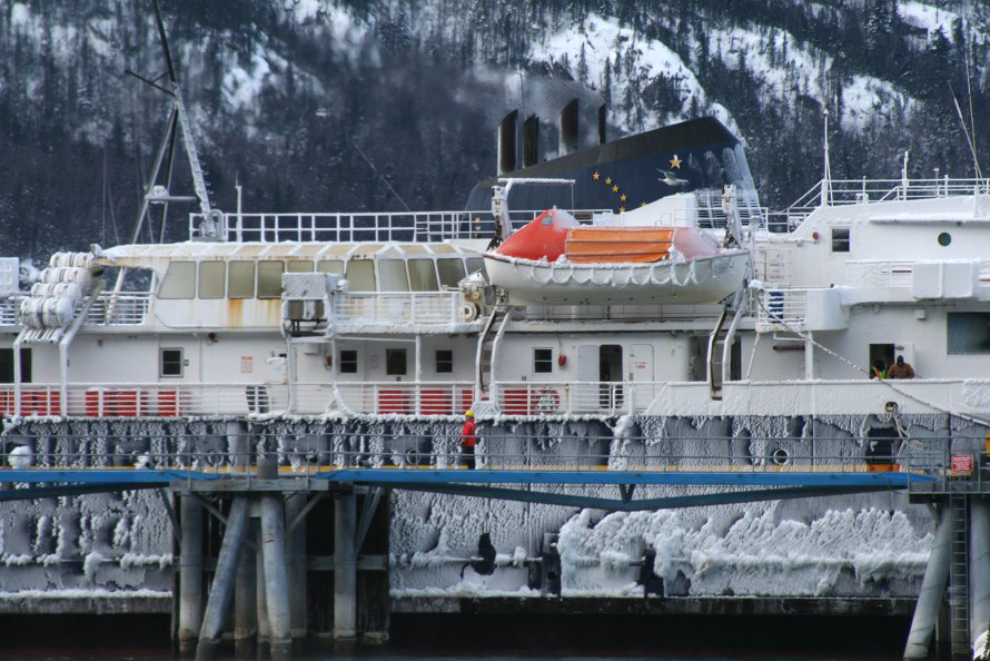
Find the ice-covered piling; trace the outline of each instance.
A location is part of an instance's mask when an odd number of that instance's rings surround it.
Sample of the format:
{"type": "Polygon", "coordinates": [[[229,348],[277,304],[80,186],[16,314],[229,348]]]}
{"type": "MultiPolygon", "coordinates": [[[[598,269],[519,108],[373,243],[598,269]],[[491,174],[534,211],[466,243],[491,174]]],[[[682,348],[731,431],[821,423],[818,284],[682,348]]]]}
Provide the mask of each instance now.
{"type": "Polygon", "coordinates": [[[291,652],[291,634],[288,576],[286,565],[284,509],[280,495],[266,495],[261,497],[261,540],[266,582],[265,586],[271,645],[272,659],[287,658],[291,652]]]}
{"type": "Polygon", "coordinates": [[[356,495],[352,493],[338,494],[335,498],[334,552],[334,630],[333,635],[335,640],[349,640],[356,638],[357,624],[357,573],[356,540],[357,524],[356,495]]]}
{"type": "Polygon", "coordinates": [[[203,585],[203,506],[193,495],[178,496],[180,503],[180,545],[179,574],[178,641],[180,653],[185,654],[191,652],[199,635],[202,619],[203,585]]]}
{"type": "Polygon", "coordinates": [[[234,580],[240,553],[246,537],[250,500],[245,496],[234,497],[227,519],[222,545],[218,556],[216,569],[210,590],[197,647],[197,661],[211,658],[220,639],[233,596],[234,580]]]}

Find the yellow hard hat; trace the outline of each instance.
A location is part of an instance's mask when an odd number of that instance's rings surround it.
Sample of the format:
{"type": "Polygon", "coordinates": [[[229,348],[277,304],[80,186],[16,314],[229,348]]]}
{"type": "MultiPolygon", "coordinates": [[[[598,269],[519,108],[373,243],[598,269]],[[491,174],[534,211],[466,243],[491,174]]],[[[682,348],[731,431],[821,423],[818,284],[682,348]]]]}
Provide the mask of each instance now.
{"type": "Polygon", "coordinates": [[[464,415],[467,417],[474,417],[475,415],[474,411],[472,410],[467,410],[464,415]]]}

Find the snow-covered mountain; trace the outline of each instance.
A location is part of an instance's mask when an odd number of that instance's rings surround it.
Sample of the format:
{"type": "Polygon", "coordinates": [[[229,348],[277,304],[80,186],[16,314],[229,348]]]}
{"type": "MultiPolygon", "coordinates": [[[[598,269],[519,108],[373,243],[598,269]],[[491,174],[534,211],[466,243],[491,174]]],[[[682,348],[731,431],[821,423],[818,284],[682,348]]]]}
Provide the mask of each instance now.
{"type": "MultiPolygon", "coordinates": [[[[573,0],[252,0],[224,4],[161,0],[185,97],[198,127],[199,148],[219,206],[232,208],[235,177],[245,185],[245,205],[262,210],[460,207],[471,184],[495,170],[494,125],[513,107],[551,123],[567,99],[577,95],[588,113],[604,98],[610,107],[610,138],[710,113],[744,138],[764,203],[785,206],[820,177],[824,109],[830,112],[835,176],[895,177],[903,151],[910,149],[913,176],[970,175],[974,167],[953,102],[954,93],[968,114],[970,88],[980,156],[988,153],[979,140],[990,127],[990,5],[972,2],[967,15],[960,3],[946,0],[662,0],[652,3],[573,0]],[[359,148],[375,163],[379,177],[359,154],[359,148]]],[[[0,0],[0,236],[6,252],[42,256],[54,248],[126,241],[165,117],[165,97],[122,72],[128,68],[153,78],[165,70],[148,0],[0,0]]],[[[556,151],[554,131],[542,131],[542,155],[551,157],[556,151]]],[[[176,216],[170,230],[181,237],[183,222],[176,216]]]]}

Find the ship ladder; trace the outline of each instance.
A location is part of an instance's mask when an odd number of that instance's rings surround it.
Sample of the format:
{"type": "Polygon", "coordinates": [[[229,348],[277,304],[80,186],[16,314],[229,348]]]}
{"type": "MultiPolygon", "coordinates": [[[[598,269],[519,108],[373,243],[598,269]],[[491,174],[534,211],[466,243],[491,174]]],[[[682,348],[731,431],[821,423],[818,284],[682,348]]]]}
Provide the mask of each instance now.
{"type": "Polygon", "coordinates": [[[949,593],[951,655],[953,659],[972,658],[969,621],[969,526],[968,521],[969,499],[966,494],[952,491],[950,482],[949,500],[951,523],[951,549],[949,593]]]}
{"type": "Polygon", "coordinates": [[[475,382],[475,399],[479,401],[487,397],[488,389],[492,382],[493,358],[495,340],[502,331],[508,316],[507,310],[500,307],[494,307],[489,315],[478,341],[475,382]],[[499,331],[495,332],[495,326],[499,324],[499,331]]]}

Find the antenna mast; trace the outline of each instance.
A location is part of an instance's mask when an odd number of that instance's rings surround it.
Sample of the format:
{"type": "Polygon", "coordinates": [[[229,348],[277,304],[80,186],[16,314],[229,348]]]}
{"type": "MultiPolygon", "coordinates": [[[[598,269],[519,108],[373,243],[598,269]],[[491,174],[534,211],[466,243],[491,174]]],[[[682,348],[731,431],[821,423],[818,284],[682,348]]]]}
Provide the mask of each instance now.
{"type": "Polygon", "coordinates": [[[823,141],[824,157],[824,167],[822,184],[821,189],[821,206],[826,206],[830,204],[832,200],[832,181],[830,165],[829,123],[829,111],[826,106],[824,109],[824,137],[823,141]]]}

